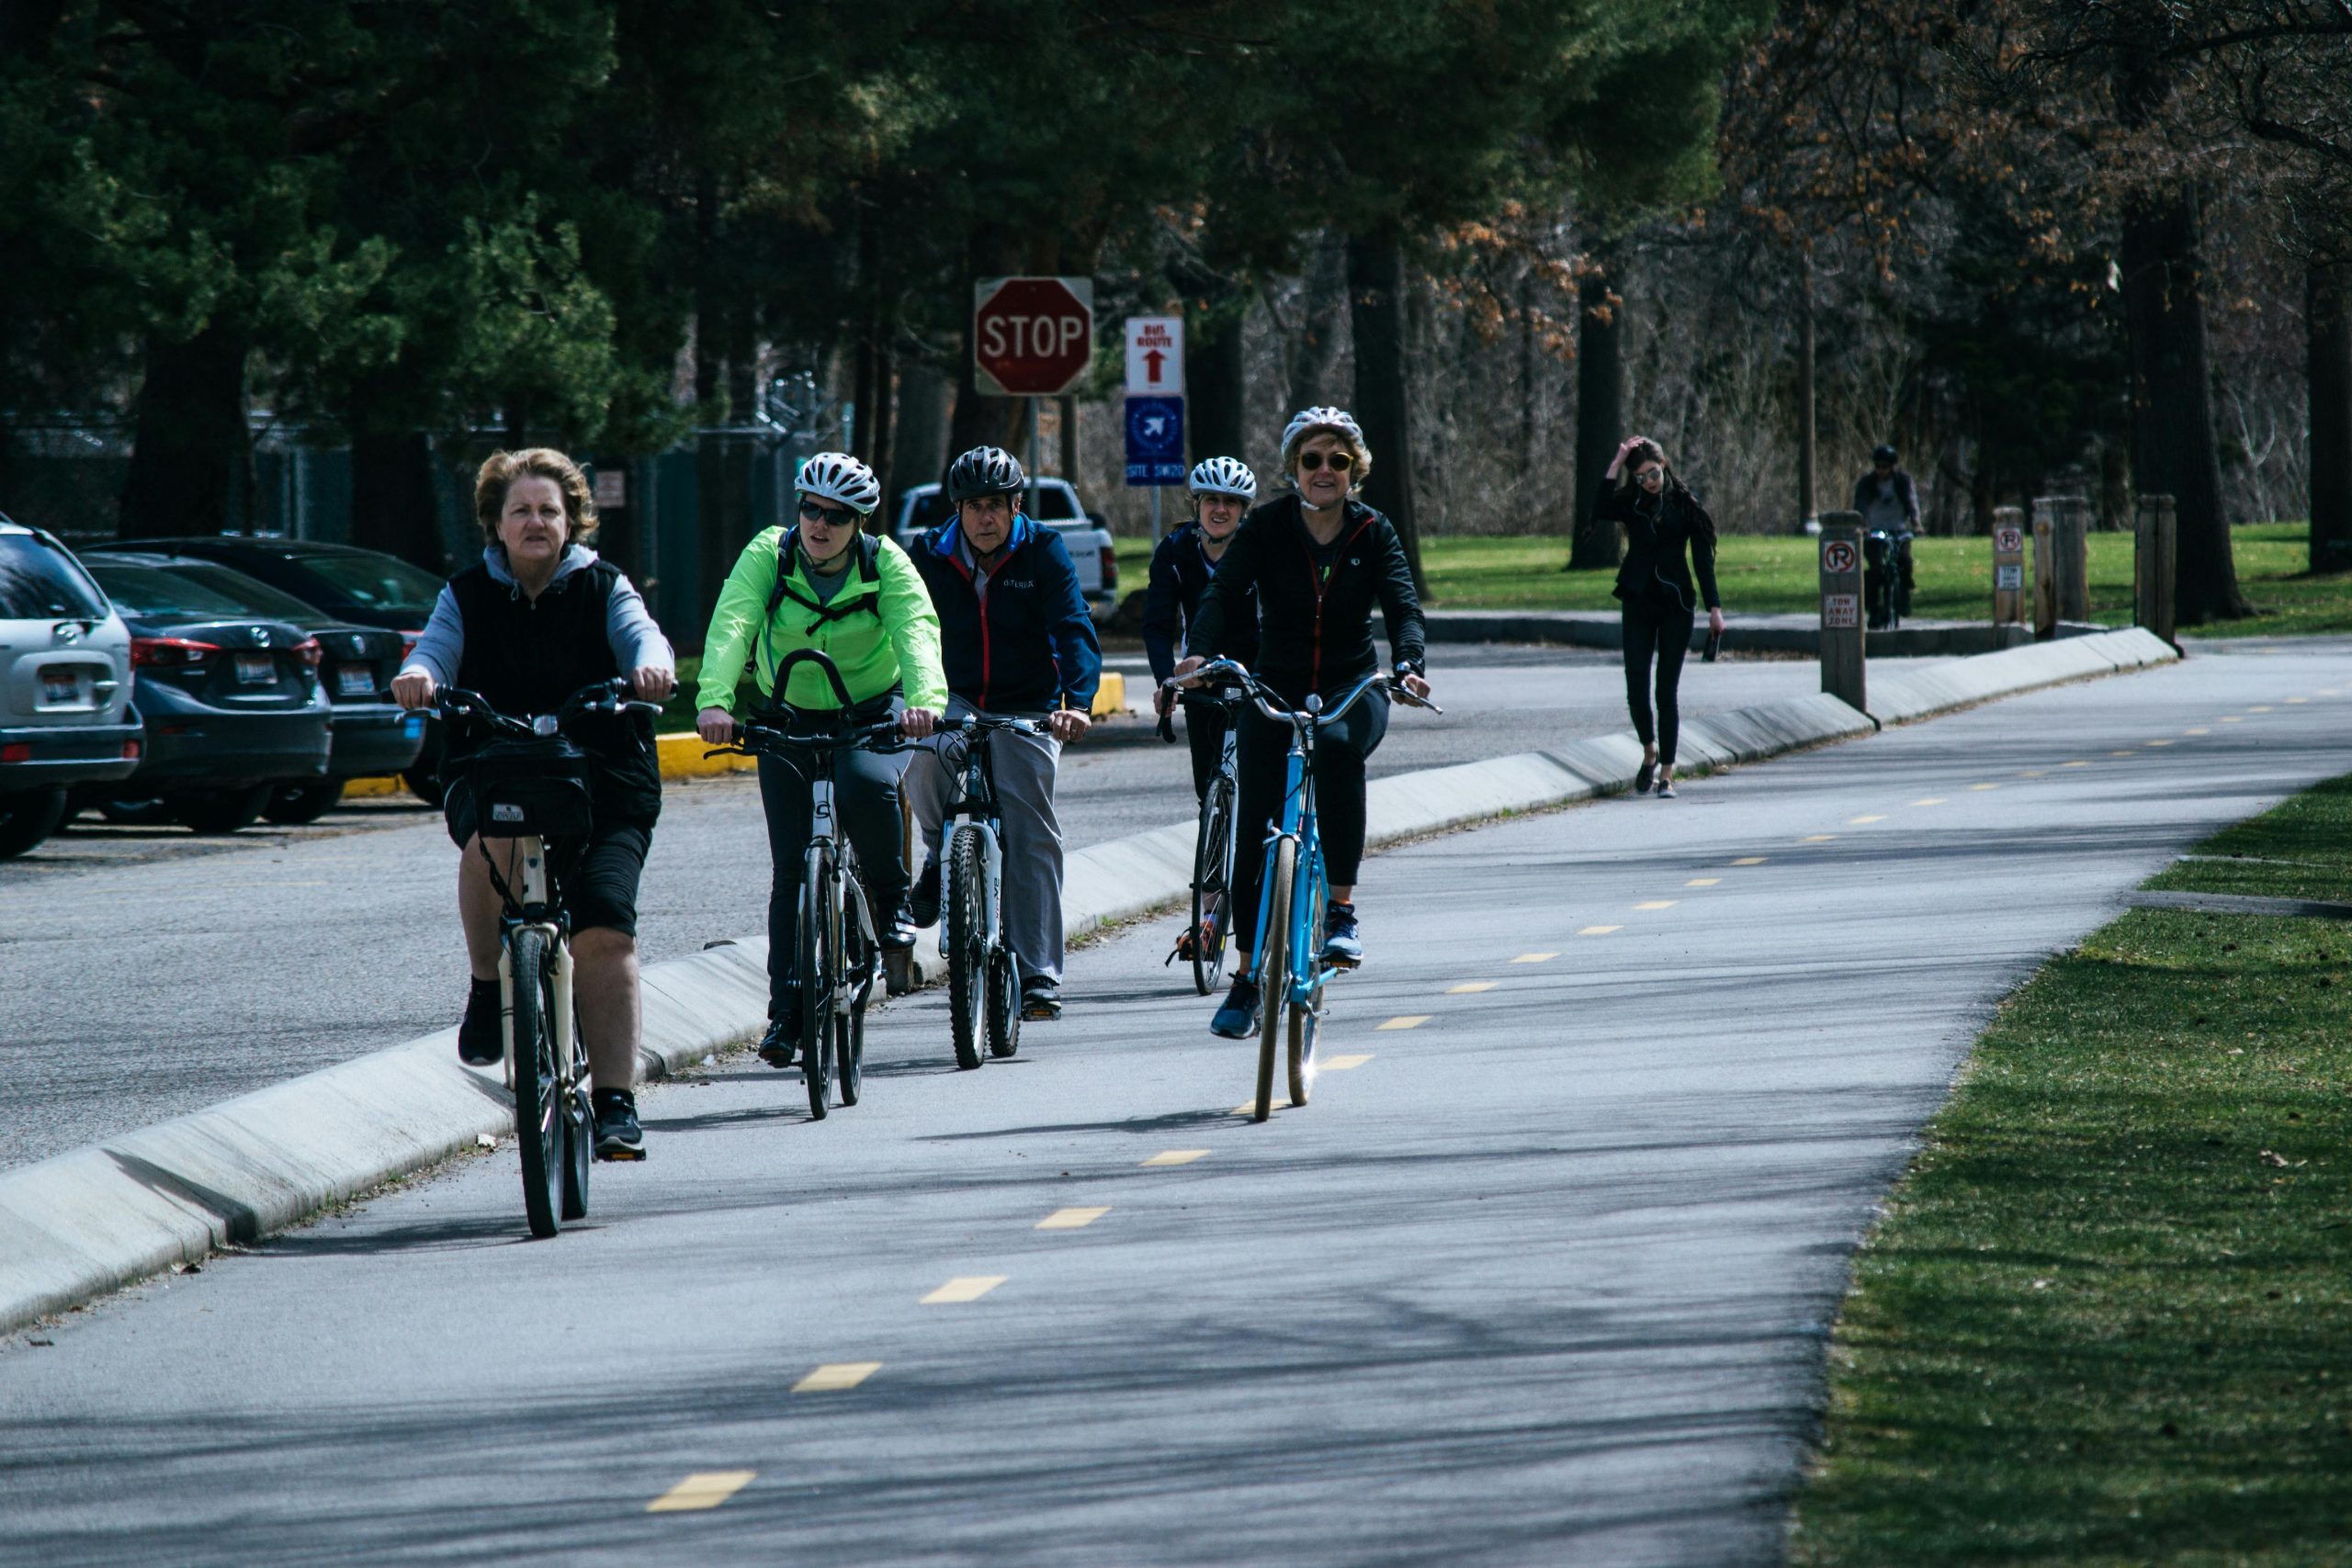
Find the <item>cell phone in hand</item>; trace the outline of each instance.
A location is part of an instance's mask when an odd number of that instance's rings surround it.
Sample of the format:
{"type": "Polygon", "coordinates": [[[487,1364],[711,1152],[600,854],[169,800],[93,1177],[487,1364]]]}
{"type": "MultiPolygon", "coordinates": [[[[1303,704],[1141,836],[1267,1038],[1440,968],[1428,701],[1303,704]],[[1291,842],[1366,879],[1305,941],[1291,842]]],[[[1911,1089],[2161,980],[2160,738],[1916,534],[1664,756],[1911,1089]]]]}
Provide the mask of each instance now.
{"type": "Polygon", "coordinates": [[[1721,645],[1723,634],[1720,630],[1711,630],[1705,642],[1702,654],[1702,662],[1716,662],[1721,645]]]}

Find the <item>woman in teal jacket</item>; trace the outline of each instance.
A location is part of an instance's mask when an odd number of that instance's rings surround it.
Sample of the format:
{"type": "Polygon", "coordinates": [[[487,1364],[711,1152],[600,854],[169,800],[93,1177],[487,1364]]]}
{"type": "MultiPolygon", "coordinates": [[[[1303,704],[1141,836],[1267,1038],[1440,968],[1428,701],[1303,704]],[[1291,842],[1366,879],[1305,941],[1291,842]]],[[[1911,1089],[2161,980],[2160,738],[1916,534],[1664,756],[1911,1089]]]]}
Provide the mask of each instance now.
{"type": "MultiPolygon", "coordinates": [[[[854,718],[868,720],[897,712],[906,736],[927,737],[948,695],[941,664],[939,623],[924,583],[898,545],[864,529],[881,499],[880,485],[868,467],[844,453],[820,453],[806,461],[798,477],[798,526],[765,530],[748,544],[722,588],[706,639],[698,695],[698,730],[706,740],[721,745],[734,739],[738,685],[748,666],[764,707],[832,713],[841,705],[822,671],[806,662],[794,670],[783,694],[775,691],[775,671],[786,654],[802,648],[821,650],[836,664],[852,700],[854,718]]],[[[810,831],[811,800],[807,779],[790,762],[763,755],[757,765],[774,866],[769,917],[770,1026],[759,1048],[762,1058],[779,1067],[790,1065],[798,1008],[794,964],[799,868],[810,831]]],[[[836,808],[854,851],[885,949],[911,948],[914,934],[904,911],[908,881],[898,796],[903,757],[845,750],[835,761],[836,808]]]]}

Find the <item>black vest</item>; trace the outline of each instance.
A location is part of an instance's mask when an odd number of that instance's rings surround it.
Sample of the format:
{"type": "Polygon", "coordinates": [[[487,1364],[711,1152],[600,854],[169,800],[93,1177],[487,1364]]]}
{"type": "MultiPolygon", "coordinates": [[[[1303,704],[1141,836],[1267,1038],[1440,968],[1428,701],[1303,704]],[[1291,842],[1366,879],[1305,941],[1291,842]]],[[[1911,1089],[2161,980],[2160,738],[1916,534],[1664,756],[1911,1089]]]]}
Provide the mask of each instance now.
{"type": "MultiPolygon", "coordinates": [[[[602,561],[557,580],[534,601],[477,564],[450,580],[465,637],[455,685],[478,692],[502,713],[516,717],[554,713],[581,687],[622,674],[606,633],[608,605],[621,574],[616,567],[602,561]]],[[[591,758],[591,795],[599,821],[650,825],[659,815],[661,786],[650,716],[635,715],[620,719],[599,717],[580,722],[571,732],[591,758]]],[[[445,772],[452,778],[483,737],[480,730],[456,725],[448,737],[445,772]]]]}

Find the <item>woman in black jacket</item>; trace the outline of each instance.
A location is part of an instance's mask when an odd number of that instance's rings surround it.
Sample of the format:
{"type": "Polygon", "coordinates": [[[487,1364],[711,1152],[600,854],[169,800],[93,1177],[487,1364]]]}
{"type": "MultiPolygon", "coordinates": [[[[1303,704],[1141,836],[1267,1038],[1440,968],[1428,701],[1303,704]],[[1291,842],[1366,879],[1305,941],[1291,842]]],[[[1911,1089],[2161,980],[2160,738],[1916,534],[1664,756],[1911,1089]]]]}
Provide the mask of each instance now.
{"type": "MultiPolygon", "coordinates": [[[[1283,434],[1282,467],[1293,491],[1253,510],[1232,538],[1191,629],[1180,675],[1255,640],[1258,674],[1295,708],[1313,692],[1332,702],[1379,666],[1370,623],[1374,604],[1382,611],[1396,678],[1416,695],[1423,695],[1424,623],[1401,542],[1385,516],[1351,497],[1371,464],[1360,426],[1344,410],[1313,407],[1295,415],[1283,434]]],[[[1389,712],[1385,695],[1373,692],[1318,736],[1315,764],[1320,833],[1329,889],[1323,958],[1352,964],[1363,956],[1352,898],[1365,839],[1365,761],[1385,735],[1389,712]]],[[[1210,1027],[1220,1035],[1241,1039],[1255,1032],[1260,988],[1249,978],[1262,865],[1254,851],[1280,814],[1291,730],[1244,706],[1237,745],[1238,842],[1231,907],[1238,912],[1237,948],[1240,974],[1210,1027]]]]}
{"type": "Polygon", "coordinates": [[[1677,686],[1693,633],[1697,603],[1706,605],[1711,635],[1720,635],[1724,624],[1714,572],[1715,527],[1695,495],[1674,476],[1657,443],[1637,435],[1623,442],[1604,477],[1617,482],[1596,506],[1597,518],[1623,525],[1626,547],[1612,592],[1623,602],[1623,648],[1629,711],[1645,752],[1633,787],[1637,795],[1655,787],[1658,798],[1674,797],[1672,779],[1679,729],[1677,686]],[[1656,660],[1657,717],[1655,730],[1648,691],[1653,654],[1656,660]]]}

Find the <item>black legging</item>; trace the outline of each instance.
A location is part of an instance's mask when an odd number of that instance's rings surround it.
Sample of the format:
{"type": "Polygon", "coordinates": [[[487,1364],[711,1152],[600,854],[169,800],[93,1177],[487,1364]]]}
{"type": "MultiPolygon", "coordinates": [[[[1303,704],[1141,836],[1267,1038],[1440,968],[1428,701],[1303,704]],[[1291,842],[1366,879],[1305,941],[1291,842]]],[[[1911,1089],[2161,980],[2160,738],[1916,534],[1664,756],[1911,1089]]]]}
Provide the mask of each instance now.
{"type": "Polygon", "coordinates": [[[1623,648],[1628,706],[1637,734],[1645,745],[1657,742],[1660,765],[1671,767],[1675,761],[1679,729],[1678,685],[1693,632],[1696,615],[1669,595],[1646,593],[1626,599],[1623,612],[1623,648]],[[1653,653],[1656,659],[1657,726],[1654,733],[1648,687],[1653,653]]]}
{"type": "Polygon", "coordinates": [[[1196,800],[1204,800],[1209,783],[1219,769],[1227,724],[1224,708],[1205,702],[1183,703],[1183,725],[1189,748],[1196,800]]]}
{"type": "MultiPolygon", "coordinates": [[[[1319,732],[1315,757],[1316,803],[1327,878],[1332,886],[1353,886],[1360,870],[1366,835],[1365,763],[1385,735],[1390,705],[1385,694],[1367,694],[1337,724],[1319,732]]],[[[1238,947],[1254,953],[1264,843],[1270,826],[1280,822],[1292,729],[1268,719],[1252,705],[1242,708],[1237,750],[1238,787],[1232,924],[1238,947]]]]}
{"type": "MultiPolygon", "coordinates": [[[[899,776],[906,756],[844,750],[836,759],[834,801],[838,829],[848,835],[877,930],[892,916],[910,882],[900,845],[899,776]]],[[[811,791],[805,776],[787,761],[764,754],[758,759],[758,774],[773,864],[768,921],[771,1018],[783,988],[797,979],[797,899],[811,827],[811,791]]],[[[819,766],[813,756],[803,767],[819,766]]]]}

